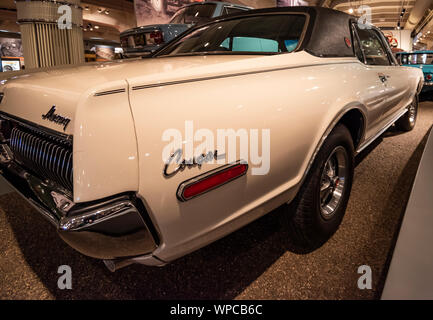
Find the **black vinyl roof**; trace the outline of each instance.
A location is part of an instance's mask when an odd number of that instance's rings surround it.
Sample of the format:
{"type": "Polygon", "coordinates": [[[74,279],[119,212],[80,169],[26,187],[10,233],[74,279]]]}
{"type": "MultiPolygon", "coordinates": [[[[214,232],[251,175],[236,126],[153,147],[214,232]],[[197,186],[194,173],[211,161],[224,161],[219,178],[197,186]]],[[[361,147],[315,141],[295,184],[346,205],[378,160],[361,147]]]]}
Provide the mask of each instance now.
{"type": "Polygon", "coordinates": [[[350,23],[357,20],[357,18],[343,12],[327,8],[310,6],[297,6],[295,7],[284,7],[260,9],[252,10],[244,12],[225,16],[222,18],[215,18],[215,21],[230,19],[234,17],[241,17],[277,13],[306,13],[309,17],[309,23],[302,44],[297,51],[304,50],[316,56],[323,57],[354,57],[353,47],[346,45],[346,38],[352,42],[352,36],[350,30],[350,23]]]}

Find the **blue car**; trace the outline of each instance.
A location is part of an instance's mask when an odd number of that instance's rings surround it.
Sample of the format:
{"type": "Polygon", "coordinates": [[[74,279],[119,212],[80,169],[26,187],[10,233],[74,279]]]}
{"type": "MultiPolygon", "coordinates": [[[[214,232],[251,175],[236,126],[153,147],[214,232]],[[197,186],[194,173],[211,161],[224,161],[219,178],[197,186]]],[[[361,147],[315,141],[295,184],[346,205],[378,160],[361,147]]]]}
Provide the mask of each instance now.
{"type": "Polygon", "coordinates": [[[120,39],[123,50],[126,57],[142,56],[150,53],[158,49],[184,32],[192,26],[205,23],[216,17],[229,14],[243,12],[253,8],[245,6],[230,3],[213,1],[206,1],[192,3],[182,7],[175,13],[168,24],[158,24],[138,27],[124,31],[120,35],[120,39]]]}
{"type": "Polygon", "coordinates": [[[397,59],[401,65],[406,66],[419,68],[423,71],[424,75],[424,85],[421,93],[426,93],[433,94],[433,51],[429,50],[422,50],[420,51],[416,51],[411,53],[405,52],[397,53],[397,59]]]}

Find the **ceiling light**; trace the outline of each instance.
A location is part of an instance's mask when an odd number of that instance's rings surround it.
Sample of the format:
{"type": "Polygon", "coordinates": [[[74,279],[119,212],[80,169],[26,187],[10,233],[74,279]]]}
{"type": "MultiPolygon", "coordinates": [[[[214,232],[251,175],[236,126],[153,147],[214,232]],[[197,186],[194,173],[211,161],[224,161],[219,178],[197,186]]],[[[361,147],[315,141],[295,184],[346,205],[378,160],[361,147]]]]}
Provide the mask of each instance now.
{"type": "Polygon", "coordinates": [[[102,13],[103,10],[100,8],[99,7],[97,11],[99,12],[97,13],[102,13]]]}
{"type": "Polygon", "coordinates": [[[110,13],[110,11],[109,10],[105,10],[105,14],[109,15],[110,13]]]}
{"type": "Polygon", "coordinates": [[[88,10],[86,11],[90,10],[89,6],[85,6],[84,9],[84,10],[88,10]]]}
{"type": "Polygon", "coordinates": [[[354,12],[353,8],[351,8],[347,11],[351,14],[355,13],[354,12]]]}
{"type": "Polygon", "coordinates": [[[99,26],[95,25],[94,27],[95,29],[99,29],[99,26]]]}

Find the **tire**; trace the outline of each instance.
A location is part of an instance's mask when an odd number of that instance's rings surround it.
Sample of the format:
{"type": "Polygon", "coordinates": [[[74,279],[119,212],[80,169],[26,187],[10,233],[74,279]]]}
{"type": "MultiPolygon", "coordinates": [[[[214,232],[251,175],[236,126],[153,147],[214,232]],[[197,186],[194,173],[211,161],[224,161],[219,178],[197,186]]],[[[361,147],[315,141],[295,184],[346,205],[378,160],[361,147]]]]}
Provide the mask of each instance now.
{"type": "Polygon", "coordinates": [[[167,0],[152,0],[150,1],[153,8],[157,13],[166,14],[167,14],[167,0]]]}
{"type": "Polygon", "coordinates": [[[354,148],[351,134],[345,126],[340,124],[335,127],[322,146],[317,155],[304,182],[295,198],[290,204],[286,205],[284,217],[288,228],[291,248],[297,251],[304,252],[310,252],[322,246],[337,230],[344,216],[352,186],[354,167],[354,148]],[[337,180],[333,177],[332,182],[330,176],[338,176],[337,180]],[[337,198],[340,191],[341,196],[337,198]],[[335,169],[329,171],[331,167],[335,169]],[[322,187],[324,191],[320,192],[322,187]]]}
{"type": "Polygon", "coordinates": [[[407,112],[399,119],[395,122],[395,127],[396,125],[397,130],[407,132],[411,131],[415,127],[418,113],[418,105],[419,99],[417,95],[409,107],[407,112]]]}

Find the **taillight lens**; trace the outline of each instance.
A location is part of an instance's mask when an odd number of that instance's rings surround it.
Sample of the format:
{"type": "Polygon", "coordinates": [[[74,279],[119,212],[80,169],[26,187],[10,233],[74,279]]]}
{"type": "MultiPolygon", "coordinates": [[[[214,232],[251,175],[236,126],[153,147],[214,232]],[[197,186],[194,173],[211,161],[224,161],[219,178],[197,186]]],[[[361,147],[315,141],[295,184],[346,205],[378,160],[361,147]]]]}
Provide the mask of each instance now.
{"type": "Polygon", "coordinates": [[[240,163],[207,175],[200,179],[193,181],[190,183],[182,184],[178,193],[179,200],[185,201],[202,194],[208,191],[218,187],[239,177],[244,175],[248,169],[248,165],[240,163]]]}
{"type": "Polygon", "coordinates": [[[426,76],[426,80],[429,81],[431,81],[433,77],[432,74],[427,74],[426,76]]]}
{"type": "Polygon", "coordinates": [[[162,31],[154,31],[150,33],[147,33],[146,36],[146,44],[149,45],[156,45],[164,43],[163,35],[162,31]]]}

